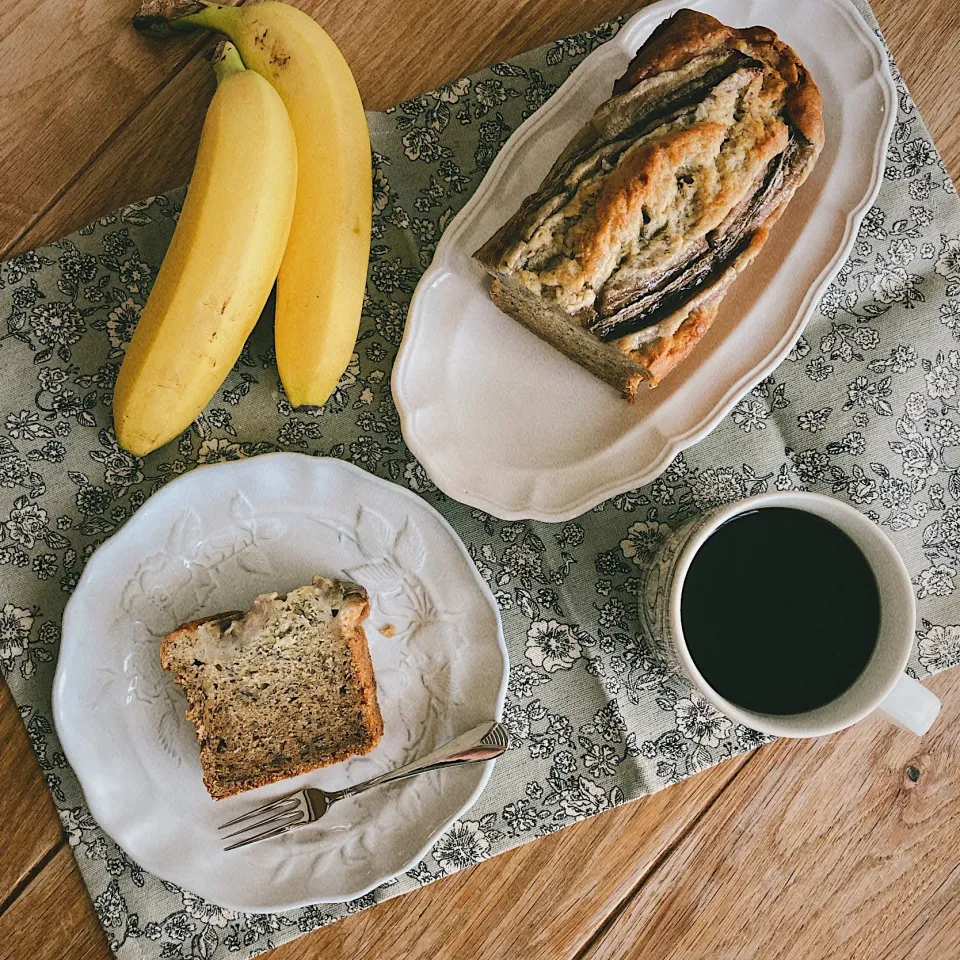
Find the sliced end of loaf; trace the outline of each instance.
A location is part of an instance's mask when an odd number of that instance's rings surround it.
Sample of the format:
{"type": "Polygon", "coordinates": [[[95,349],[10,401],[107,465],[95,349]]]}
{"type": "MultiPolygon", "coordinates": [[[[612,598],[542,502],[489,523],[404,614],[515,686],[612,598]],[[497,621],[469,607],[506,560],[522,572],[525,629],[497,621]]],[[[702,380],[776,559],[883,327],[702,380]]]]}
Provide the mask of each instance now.
{"type": "Polygon", "coordinates": [[[615,388],[632,403],[640,385],[648,376],[646,369],[613,344],[602,342],[563,311],[533,294],[513,278],[500,275],[493,278],[490,290],[490,297],[498,307],[569,358],[615,388]]]}

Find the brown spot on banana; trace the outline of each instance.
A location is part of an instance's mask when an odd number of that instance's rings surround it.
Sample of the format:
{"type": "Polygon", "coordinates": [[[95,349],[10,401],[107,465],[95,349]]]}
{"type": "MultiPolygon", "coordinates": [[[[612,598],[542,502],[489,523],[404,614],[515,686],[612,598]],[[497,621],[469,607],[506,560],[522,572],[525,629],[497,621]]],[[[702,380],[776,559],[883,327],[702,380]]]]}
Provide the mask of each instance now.
{"type": "Polygon", "coordinates": [[[288,64],[291,58],[289,54],[285,52],[281,42],[275,40],[269,63],[276,69],[275,74],[279,77],[279,72],[288,64]]]}

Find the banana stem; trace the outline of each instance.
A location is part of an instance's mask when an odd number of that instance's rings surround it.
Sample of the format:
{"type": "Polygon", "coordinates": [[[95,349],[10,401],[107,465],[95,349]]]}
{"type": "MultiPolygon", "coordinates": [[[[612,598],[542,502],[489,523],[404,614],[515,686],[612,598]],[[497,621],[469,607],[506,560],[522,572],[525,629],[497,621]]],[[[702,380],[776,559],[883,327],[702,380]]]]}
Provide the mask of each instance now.
{"type": "Polygon", "coordinates": [[[234,74],[243,72],[245,68],[237,48],[230,42],[226,40],[219,41],[210,53],[210,59],[219,85],[228,77],[234,74]]]}
{"type": "Polygon", "coordinates": [[[211,29],[229,33],[229,26],[241,12],[237,8],[214,3],[204,0],[143,0],[140,10],[133,18],[133,25],[139,31],[156,36],[166,37],[175,32],[211,29]]]}

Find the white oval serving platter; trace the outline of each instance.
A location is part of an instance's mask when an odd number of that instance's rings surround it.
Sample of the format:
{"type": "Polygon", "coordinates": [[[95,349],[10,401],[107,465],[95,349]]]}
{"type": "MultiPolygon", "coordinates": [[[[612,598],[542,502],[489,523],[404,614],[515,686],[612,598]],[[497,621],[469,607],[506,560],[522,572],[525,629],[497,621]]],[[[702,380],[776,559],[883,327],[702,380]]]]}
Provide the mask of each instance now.
{"type": "Polygon", "coordinates": [[[504,519],[568,520],[611,496],[655,480],[678,452],[705,437],[753,385],[773,371],[793,346],[820,297],[851,251],[860,222],[878,193],[896,110],[896,93],[882,45],[849,0],[701,0],[671,0],[650,5],[627,22],[615,38],[590,54],[550,100],[510,137],[474,195],[444,233],[434,259],[415,292],[391,384],[407,444],[447,495],[504,519]],[[658,23],[684,6],[694,7],[735,26],[765,24],[795,48],[823,95],[826,143],[816,168],[791,203],[756,262],[736,281],[710,331],[691,356],[654,390],[642,390],[634,405],[503,314],[488,300],[486,275],[470,256],[538,185],[560,151],[610,92],[638,48],[658,23]]]}

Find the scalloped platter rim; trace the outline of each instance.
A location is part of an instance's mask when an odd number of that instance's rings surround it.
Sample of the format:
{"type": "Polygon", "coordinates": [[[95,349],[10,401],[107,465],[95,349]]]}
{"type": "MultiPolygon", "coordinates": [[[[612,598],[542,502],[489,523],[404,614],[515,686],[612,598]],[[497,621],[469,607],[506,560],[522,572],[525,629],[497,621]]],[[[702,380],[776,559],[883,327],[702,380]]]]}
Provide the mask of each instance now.
{"type": "Polygon", "coordinates": [[[586,57],[554,96],[511,135],[475,193],[446,230],[410,304],[407,325],[393,372],[392,388],[406,442],[439,488],[456,499],[505,520],[530,519],[558,522],[574,518],[607,498],[656,480],[677,453],[707,436],[752,387],[788,356],[820,298],[852,250],[860,223],[880,189],[887,147],[896,116],[896,91],[883,47],[850,0],[810,0],[803,4],[784,4],[777,0],[660,0],[632,17],[613,38],[586,57]],[[470,255],[538,183],[570,137],[587,120],[655,25],[686,5],[736,25],[766,24],[795,48],[821,87],[827,141],[817,166],[787,210],[758,259],[731,290],[713,327],[695,352],[655,390],[645,391],[632,407],[609,388],[497,310],[487,296],[484,272],[470,255]]]}

